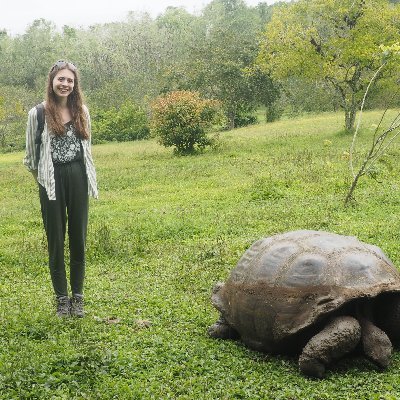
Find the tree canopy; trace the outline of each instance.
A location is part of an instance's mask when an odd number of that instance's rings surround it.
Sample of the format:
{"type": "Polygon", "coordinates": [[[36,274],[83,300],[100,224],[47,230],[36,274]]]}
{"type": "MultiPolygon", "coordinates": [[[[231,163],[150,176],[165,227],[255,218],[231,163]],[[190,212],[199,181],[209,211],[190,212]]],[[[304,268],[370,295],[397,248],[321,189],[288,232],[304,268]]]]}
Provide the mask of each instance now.
{"type": "MultiPolygon", "coordinates": [[[[213,0],[198,14],[194,15],[179,7],[168,7],[164,13],[155,18],[145,13],[130,13],[125,21],[94,25],[86,29],[65,26],[59,29],[50,21],[36,19],[22,35],[11,36],[0,29],[0,92],[14,87],[16,93],[23,93],[19,101],[24,112],[42,99],[48,70],[56,59],[71,59],[80,69],[86,100],[95,117],[112,115],[107,112],[130,104],[151,116],[150,103],[160,95],[176,91],[196,91],[204,98],[219,101],[225,114],[226,129],[254,120],[254,111],[261,105],[267,109],[267,120],[271,121],[284,112],[288,115],[294,112],[331,110],[341,106],[345,113],[345,127],[351,129],[366,86],[380,64],[387,61],[381,46],[389,46],[398,41],[400,13],[399,4],[385,0],[300,0],[296,2],[268,4],[262,1],[255,7],[247,6],[244,0],[213,0]]],[[[389,63],[371,90],[370,105],[378,104],[397,85],[393,76],[398,65],[389,63]]],[[[12,122],[6,129],[16,133],[19,128],[12,122]]]]}
{"type": "MultiPolygon", "coordinates": [[[[382,63],[382,52],[379,45],[390,45],[398,41],[398,34],[400,26],[400,16],[399,7],[391,5],[385,0],[301,0],[293,4],[283,5],[276,10],[264,33],[257,63],[275,78],[283,81],[290,77],[300,77],[305,80],[322,80],[337,94],[345,114],[345,126],[349,131],[354,127],[355,114],[360,104],[365,89],[372,76],[382,63]]],[[[393,72],[387,69],[387,73],[393,72]]]]}

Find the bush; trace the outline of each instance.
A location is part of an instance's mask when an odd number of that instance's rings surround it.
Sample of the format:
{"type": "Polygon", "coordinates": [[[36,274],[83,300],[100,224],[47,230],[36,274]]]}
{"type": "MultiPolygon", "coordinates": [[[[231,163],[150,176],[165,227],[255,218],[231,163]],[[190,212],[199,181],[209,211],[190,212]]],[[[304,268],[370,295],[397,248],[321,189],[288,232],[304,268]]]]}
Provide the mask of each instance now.
{"type": "Polygon", "coordinates": [[[258,122],[257,117],[258,116],[248,113],[240,113],[234,116],[234,126],[238,128],[240,127],[244,127],[250,125],[256,124],[258,122]]]}
{"type": "Polygon", "coordinates": [[[100,110],[93,113],[92,129],[93,135],[93,142],[96,143],[110,141],[120,141],[118,142],[137,140],[148,138],[150,132],[147,115],[139,106],[127,100],[119,109],[115,108],[112,108],[108,110],[100,110]]]}
{"type": "Polygon", "coordinates": [[[207,137],[207,131],[213,124],[217,122],[220,115],[218,102],[214,100],[202,99],[198,92],[184,91],[175,91],[156,98],[152,104],[152,132],[163,146],[168,147],[175,146],[175,151],[179,154],[185,154],[192,153],[198,148],[202,148],[212,144],[211,140],[207,137]]]}

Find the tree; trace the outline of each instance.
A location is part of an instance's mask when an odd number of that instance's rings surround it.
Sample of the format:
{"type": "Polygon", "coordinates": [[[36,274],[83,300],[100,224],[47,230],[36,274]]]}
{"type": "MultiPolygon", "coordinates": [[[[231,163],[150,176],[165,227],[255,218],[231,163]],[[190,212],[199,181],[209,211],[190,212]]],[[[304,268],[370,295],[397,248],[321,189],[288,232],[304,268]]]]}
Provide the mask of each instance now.
{"type": "MultiPolygon", "coordinates": [[[[185,68],[187,72],[187,80],[191,88],[200,91],[205,97],[217,99],[222,102],[228,122],[228,128],[233,129],[238,116],[248,113],[261,103],[264,103],[268,93],[273,93],[270,89],[271,83],[270,78],[260,71],[255,74],[249,74],[248,69],[253,63],[258,51],[258,35],[262,30],[262,23],[268,18],[265,7],[251,9],[247,6],[243,0],[213,0],[203,11],[198,30],[195,40],[190,50],[190,57],[185,68]]],[[[273,101],[273,97],[268,97],[268,101],[273,101]]]]}
{"type": "Polygon", "coordinates": [[[25,34],[11,38],[4,38],[1,42],[2,49],[0,57],[1,64],[0,73],[0,84],[7,85],[23,86],[31,90],[43,92],[46,77],[50,66],[57,58],[58,54],[57,49],[57,45],[60,41],[60,36],[52,23],[43,19],[37,19],[28,28],[25,34]]]}
{"type": "MultiPolygon", "coordinates": [[[[349,131],[353,130],[356,112],[360,105],[364,91],[375,71],[382,62],[379,46],[383,44],[390,45],[397,41],[400,24],[400,6],[391,5],[385,0],[301,0],[295,3],[279,7],[267,27],[262,40],[257,61],[258,65],[271,73],[272,77],[279,79],[284,85],[284,80],[290,77],[299,77],[306,80],[323,80],[339,98],[341,107],[345,114],[345,128],[349,131]]],[[[393,69],[388,68],[385,74],[391,74],[393,69]]]]}
{"type": "Polygon", "coordinates": [[[161,86],[161,92],[166,93],[170,91],[185,90],[193,89],[189,83],[191,74],[187,67],[190,63],[193,57],[192,49],[197,41],[197,34],[199,31],[199,18],[189,13],[184,9],[180,7],[168,7],[164,13],[158,17],[156,21],[158,29],[158,37],[161,44],[162,52],[162,61],[163,67],[159,75],[161,86]]]}

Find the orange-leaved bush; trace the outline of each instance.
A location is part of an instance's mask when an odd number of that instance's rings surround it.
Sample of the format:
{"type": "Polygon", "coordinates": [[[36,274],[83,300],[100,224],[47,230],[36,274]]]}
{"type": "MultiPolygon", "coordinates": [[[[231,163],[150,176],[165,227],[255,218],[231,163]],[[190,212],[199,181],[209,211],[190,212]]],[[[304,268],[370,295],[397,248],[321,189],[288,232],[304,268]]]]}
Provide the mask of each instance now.
{"type": "Polygon", "coordinates": [[[202,148],[211,144],[211,140],[207,136],[207,132],[220,117],[220,105],[218,101],[207,99],[202,99],[198,92],[190,91],[174,91],[158,97],[152,102],[152,116],[151,127],[153,135],[157,137],[159,141],[163,146],[168,147],[174,146],[177,153],[182,154],[192,153],[198,148],[202,148]]]}

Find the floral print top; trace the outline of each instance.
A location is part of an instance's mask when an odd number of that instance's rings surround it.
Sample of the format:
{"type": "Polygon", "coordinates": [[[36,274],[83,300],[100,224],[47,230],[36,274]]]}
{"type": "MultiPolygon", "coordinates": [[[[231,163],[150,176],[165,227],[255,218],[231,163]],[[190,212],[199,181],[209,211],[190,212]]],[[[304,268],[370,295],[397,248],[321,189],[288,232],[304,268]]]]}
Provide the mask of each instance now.
{"type": "Polygon", "coordinates": [[[64,164],[73,161],[82,160],[81,141],[77,136],[75,129],[72,122],[65,124],[65,134],[61,136],[56,135],[52,136],[50,141],[52,160],[54,164],[64,164]]]}

